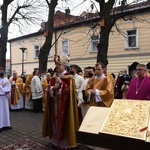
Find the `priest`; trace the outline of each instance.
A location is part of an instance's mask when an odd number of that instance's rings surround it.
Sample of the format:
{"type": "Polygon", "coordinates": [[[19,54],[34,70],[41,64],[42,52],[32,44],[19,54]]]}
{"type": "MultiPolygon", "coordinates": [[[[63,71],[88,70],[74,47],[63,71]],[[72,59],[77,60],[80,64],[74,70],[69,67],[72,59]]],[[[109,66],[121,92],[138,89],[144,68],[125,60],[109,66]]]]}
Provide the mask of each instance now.
{"type": "Polygon", "coordinates": [[[105,66],[103,63],[100,62],[95,65],[95,76],[94,76],[91,78],[89,80],[86,87],[86,93],[88,98],[88,102],[90,102],[90,106],[95,106],[106,107],[110,107],[114,99],[114,87],[111,79],[104,74],[104,71],[106,67],[105,66]]]}
{"type": "Polygon", "coordinates": [[[65,70],[67,61],[67,57],[64,56],[66,55],[61,55],[60,57],[56,55],[54,59],[57,66],[56,71],[57,69],[57,71],[56,75],[52,77],[50,84],[50,97],[47,102],[46,100],[44,114],[43,128],[43,132],[42,133],[43,137],[49,136],[50,138],[50,142],[55,146],[60,149],[66,150],[71,148],[69,147],[75,147],[77,146],[76,137],[76,132],[79,128],[79,124],[78,113],[76,95],[75,86],[75,82],[72,75],[69,75],[67,71],[65,70]]]}
{"type": "Polygon", "coordinates": [[[137,77],[136,77],[131,80],[127,94],[127,99],[140,100],[150,100],[150,77],[146,75],[148,74],[146,74],[147,69],[146,65],[142,64],[138,64],[136,68],[136,73],[137,77]]]}
{"type": "Polygon", "coordinates": [[[14,70],[12,71],[12,75],[9,79],[9,80],[11,84],[11,92],[10,103],[10,107],[12,110],[16,110],[24,108],[24,104],[23,91],[23,79],[17,75],[17,74],[16,70],[14,70]]]}

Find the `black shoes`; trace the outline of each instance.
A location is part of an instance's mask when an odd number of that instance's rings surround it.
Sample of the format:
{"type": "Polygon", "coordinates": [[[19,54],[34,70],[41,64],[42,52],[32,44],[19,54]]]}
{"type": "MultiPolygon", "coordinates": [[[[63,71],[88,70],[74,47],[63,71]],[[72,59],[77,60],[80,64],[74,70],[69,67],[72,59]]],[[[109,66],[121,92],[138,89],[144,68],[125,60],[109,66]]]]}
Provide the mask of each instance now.
{"type": "Polygon", "coordinates": [[[12,129],[12,127],[10,126],[6,127],[3,128],[5,129],[12,129]]]}
{"type": "Polygon", "coordinates": [[[10,126],[7,127],[4,127],[0,129],[0,133],[5,130],[9,130],[13,128],[10,126]]]}

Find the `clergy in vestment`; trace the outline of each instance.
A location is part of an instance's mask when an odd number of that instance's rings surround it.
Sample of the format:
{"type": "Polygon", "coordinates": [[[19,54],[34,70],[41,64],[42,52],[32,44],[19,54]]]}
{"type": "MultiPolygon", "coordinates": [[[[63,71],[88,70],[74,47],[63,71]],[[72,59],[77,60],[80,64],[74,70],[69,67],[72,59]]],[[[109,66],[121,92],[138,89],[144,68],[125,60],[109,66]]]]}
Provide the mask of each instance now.
{"type": "MultiPolygon", "coordinates": [[[[31,93],[31,81],[33,77],[33,72],[29,74],[28,74],[26,78],[26,81],[24,85],[24,89],[25,99],[25,108],[29,110],[33,110],[33,103],[31,93]]],[[[38,68],[34,68],[34,72],[36,70],[38,70],[38,68]]]]}
{"type": "Polygon", "coordinates": [[[111,74],[112,73],[107,72],[107,67],[104,68],[104,73],[108,80],[108,81],[112,82],[112,85],[115,89],[115,85],[114,87],[115,83],[115,80],[111,74]]]}
{"type": "Polygon", "coordinates": [[[9,79],[11,86],[11,91],[10,104],[10,108],[13,110],[21,109],[24,108],[24,104],[23,93],[23,79],[17,75],[17,74],[16,70],[13,70],[12,73],[12,75],[9,79]]]}
{"type": "Polygon", "coordinates": [[[76,98],[78,103],[78,107],[79,119],[80,125],[82,121],[84,116],[81,114],[83,114],[81,110],[82,106],[84,102],[83,97],[83,90],[84,80],[82,76],[78,74],[77,73],[79,66],[77,65],[71,65],[70,67],[70,71],[69,71],[72,76],[73,74],[73,77],[75,81],[76,94],[76,98]]]}
{"type": "Polygon", "coordinates": [[[29,100],[30,98],[31,100],[31,81],[33,77],[33,73],[32,73],[28,75],[27,74],[27,78],[25,84],[25,93],[29,100]]]}
{"type": "Polygon", "coordinates": [[[45,107],[45,103],[49,97],[50,92],[50,88],[49,84],[50,86],[51,77],[51,73],[47,72],[46,75],[46,79],[45,77],[42,81],[43,93],[44,91],[43,100],[43,109],[45,107]]]}
{"type": "Polygon", "coordinates": [[[90,106],[97,106],[106,107],[110,107],[114,99],[114,88],[111,80],[105,76],[104,72],[105,66],[103,63],[100,62],[95,65],[95,76],[89,79],[89,80],[86,87],[86,93],[88,98],[87,98],[90,103],[90,106]]]}
{"type": "Polygon", "coordinates": [[[146,65],[142,64],[138,64],[136,68],[136,73],[137,77],[136,77],[131,80],[129,88],[127,94],[127,99],[140,100],[150,100],[150,77],[146,75],[146,69],[147,69],[146,65]]]}
{"type": "Polygon", "coordinates": [[[60,57],[60,61],[59,58],[57,62],[55,59],[56,66],[57,64],[57,76],[53,76],[50,83],[50,97],[47,102],[46,100],[44,114],[42,137],[50,136],[50,141],[53,145],[58,147],[58,148],[66,150],[70,148],[71,147],[75,147],[77,146],[76,137],[76,132],[79,128],[79,124],[78,113],[76,95],[75,86],[75,82],[72,75],[68,75],[70,74],[65,70],[66,65],[66,61],[62,58],[60,57]]]}
{"type": "Polygon", "coordinates": [[[41,81],[40,74],[38,70],[35,70],[33,73],[33,77],[31,81],[31,89],[33,104],[33,110],[35,113],[40,112],[44,111],[43,110],[43,106],[42,102],[43,96],[43,90],[41,81]]]}
{"type": "Polygon", "coordinates": [[[24,83],[24,87],[25,101],[25,108],[31,110],[33,109],[33,102],[31,96],[31,81],[33,77],[33,73],[32,73],[28,75],[27,74],[25,85],[24,83]]]}
{"type": "Polygon", "coordinates": [[[9,105],[8,100],[11,89],[11,86],[9,80],[5,77],[4,76],[4,70],[1,66],[0,68],[0,129],[2,129],[4,127],[10,127],[10,118],[9,109],[9,105]]]}

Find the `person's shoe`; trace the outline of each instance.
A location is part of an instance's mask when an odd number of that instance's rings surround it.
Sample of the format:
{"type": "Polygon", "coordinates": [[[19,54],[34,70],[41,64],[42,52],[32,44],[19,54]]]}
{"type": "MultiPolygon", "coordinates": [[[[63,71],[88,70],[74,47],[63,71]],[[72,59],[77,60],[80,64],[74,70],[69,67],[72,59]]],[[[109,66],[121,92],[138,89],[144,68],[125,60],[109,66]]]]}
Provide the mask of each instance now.
{"type": "Polygon", "coordinates": [[[0,133],[4,130],[1,128],[0,131],[0,133]]]}
{"type": "Polygon", "coordinates": [[[12,129],[12,126],[8,126],[10,127],[7,127],[7,129],[12,129]]]}
{"type": "Polygon", "coordinates": [[[10,126],[6,127],[3,128],[5,129],[12,129],[12,127],[10,126]]]}

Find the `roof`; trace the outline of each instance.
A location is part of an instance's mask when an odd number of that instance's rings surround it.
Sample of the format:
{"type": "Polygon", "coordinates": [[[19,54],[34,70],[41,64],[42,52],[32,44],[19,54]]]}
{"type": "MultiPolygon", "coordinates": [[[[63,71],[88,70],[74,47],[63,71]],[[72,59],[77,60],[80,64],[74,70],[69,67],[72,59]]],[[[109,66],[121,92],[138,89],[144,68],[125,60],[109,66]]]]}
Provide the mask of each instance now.
{"type": "MultiPolygon", "coordinates": [[[[74,16],[69,14],[71,13],[64,13],[58,10],[55,14],[54,17],[54,30],[59,30],[63,29],[67,27],[70,27],[79,25],[89,23],[91,23],[95,21],[99,21],[100,18],[99,13],[100,12],[94,13],[83,12],[80,16],[74,16]]],[[[150,13],[150,2],[149,1],[138,3],[137,4],[124,6],[124,8],[122,12],[121,10],[121,6],[118,7],[113,9],[112,12],[112,16],[115,11],[116,13],[114,14],[125,13],[126,15],[137,12],[136,13],[136,14],[139,13],[146,11],[148,12],[149,11],[150,13]]],[[[44,31],[41,28],[39,31],[34,33],[23,36],[22,36],[8,40],[8,42],[10,42],[18,40],[35,36],[43,34],[44,31]]]]}
{"type": "Polygon", "coordinates": [[[113,9],[112,12],[116,11],[115,12],[117,13],[126,12],[134,12],[138,10],[140,13],[140,10],[144,10],[148,9],[149,12],[150,10],[150,1],[144,1],[146,2],[142,2],[134,4],[128,5],[128,4],[124,6],[120,6],[113,9]]]}
{"type": "Polygon", "coordinates": [[[55,14],[54,17],[54,27],[55,27],[66,24],[71,23],[75,21],[77,21],[75,20],[79,17],[71,15],[68,13],[64,13],[58,10],[55,14]]]}

